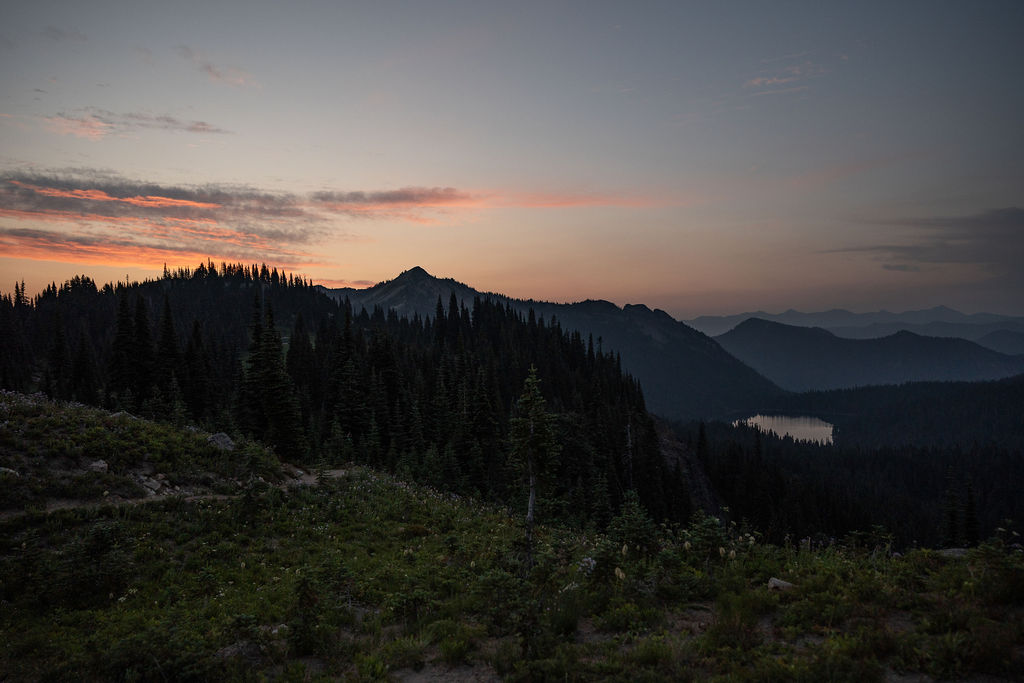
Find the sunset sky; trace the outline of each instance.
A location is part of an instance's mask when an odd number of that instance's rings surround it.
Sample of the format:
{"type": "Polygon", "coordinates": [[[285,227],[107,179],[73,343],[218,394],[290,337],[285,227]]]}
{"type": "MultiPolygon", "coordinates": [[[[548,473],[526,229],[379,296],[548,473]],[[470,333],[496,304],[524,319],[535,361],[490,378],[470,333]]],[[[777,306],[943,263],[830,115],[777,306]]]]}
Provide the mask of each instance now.
{"type": "Polygon", "coordinates": [[[0,291],[24,278],[30,293],[82,273],[102,282],[159,275],[161,269],[213,261],[266,262],[330,286],[373,284],[416,265],[487,291],[559,302],[595,298],[660,307],[679,318],[748,310],[903,309],[935,306],[1024,314],[1024,2],[641,2],[211,2],[36,2],[0,7],[0,291]]]}

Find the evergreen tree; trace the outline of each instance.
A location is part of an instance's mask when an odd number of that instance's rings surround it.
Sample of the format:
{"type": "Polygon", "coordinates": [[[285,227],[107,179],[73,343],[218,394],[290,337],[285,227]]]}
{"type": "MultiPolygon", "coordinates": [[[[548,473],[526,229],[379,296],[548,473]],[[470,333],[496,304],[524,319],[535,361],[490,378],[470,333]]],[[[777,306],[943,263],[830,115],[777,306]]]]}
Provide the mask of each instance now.
{"type": "Polygon", "coordinates": [[[213,404],[211,372],[199,322],[197,319],[193,324],[192,331],[184,355],[184,375],[182,391],[185,404],[194,419],[202,422],[209,414],[213,404]]]}
{"type": "Polygon", "coordinates": [[[268,305],[264,327],[261,332],[259,351],[257,355],[258,365],[255,369],[257,397],[266,420],[265,440],[272,445],[283,458],[296,459],[306,455],[306,446],[301,423],[301,416],[293,385],[285,369],[281,338],[275,329],[272,311],[268,305]]]}
{"type": "Polygon", "coordinates": [[[160,323],[160,332],[157,345],[156,360],[156,384],[166,396],[170,389],[171,384],[179,372],[180,357],[177,337],[172,316],[169,299],[165,293],[160,323]]]}
{"type": "Polygon", "coordinates": [[[74,399],[85,404],[97,404],[99,396],[99,389],[98,372],[92,346],[84,329],[80,333],[78,345],[72,365],[71,390],[74,399]]]}
{"type": "Polygon", "coordinates": [[[50,350],[46,378],[47,392],[54,398],[64,400],[71,399],[72,364],[64,330],[63,319],[58,310],[58,316],[55,325],[52,344],[50,350]]]}
{"type": "Polygon", "coordinates": [[[134,323],[134,335],[132,347],[132,358],[135,369],[133,388],[136,400],[140,405],[148,398],[154,386],[155,364],[151,329],[147,303],[144,297],[140,294],[136,300],[134,323]]]}
{"type": "Polygon", "coordinates": [[[943,514],[944,524],[942,538],[943,547],[952,547],[958,545],[960,540],[960,517],[959,502],[954,490],[954,476],[951,468],[948,468],[946,476],[946,487],[944,499],[943,514]]]}
{"type": "Polygon", "coordinates": [[[516,412],[511,420],[510,437],[510,462],[526,477],[529,493],[525,522],[528,557],[528,564],[532,564],[532,548],[538,481],[558,455],[560,448],[556,440],[554,416],[547,412],[545,399],[540,391],[540,381],[535,367],[531,366],[516,407],[516,412]]]}
{"type": "Polygon", "coordinates": [[[980,539],[979,522],[977,514],[975,494],[973,483],[968,482],[966,489],[966,493],[964,509],[964,536],[965,544],[969,547],[973,547],[977,545],[980,539]]]}
{"type": "MultiPolygon", "coordinates": [[[[122,403],[125,392],[130,391],[135,384],[135,366],[133,360],[135,334],[134,329],[134,322],[126,293],[122,293],[119,300],[114,339],[110,359],[108,395],[118,398],[118,403],[122,403]]],[[[131,406],[122,405],[125,409],[131,406]]]]}

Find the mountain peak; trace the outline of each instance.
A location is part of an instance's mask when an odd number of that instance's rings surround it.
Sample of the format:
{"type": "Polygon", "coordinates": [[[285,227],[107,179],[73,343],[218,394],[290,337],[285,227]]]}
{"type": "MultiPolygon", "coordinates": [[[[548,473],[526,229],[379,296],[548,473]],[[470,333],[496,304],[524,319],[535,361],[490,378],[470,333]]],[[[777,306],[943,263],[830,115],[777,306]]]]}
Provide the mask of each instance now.
{"type": "Polygon", "coordinates": [[[394,279],[419,279],[432,278],[432,276],[423,268],[419,266],[415,266],[403,272],[394,279]]]}

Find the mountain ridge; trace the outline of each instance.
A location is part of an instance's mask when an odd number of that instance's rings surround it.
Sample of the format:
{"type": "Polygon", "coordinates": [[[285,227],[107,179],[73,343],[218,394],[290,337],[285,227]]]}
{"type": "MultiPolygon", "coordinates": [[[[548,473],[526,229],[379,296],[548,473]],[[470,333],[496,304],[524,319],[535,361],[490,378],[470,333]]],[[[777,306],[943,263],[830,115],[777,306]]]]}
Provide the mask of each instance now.
{"type": "Polygon", "coordinates": [[[548,321],[555,320],[567,331],[577,331],[596,345],[619,352],[624,368],[641,382],[648,405],[653,412],[672,419],[712,418],[756,408],[764,399],[781,395],[779,388],[727,352],[708,336],[671,317],[667,312],[641,304],[627,304],[621,307],[609,301],[592,299],[571,303],[559,303],[519,299],[491,292],[482,292],[451,278],[437,278],[418,265],[393,278],[366,289],[343,288],[325,291],[337,300],[348,299],[354,310],[378,307],[394,309],[399,316],[435,317],[439,300],[446,309],[453,294],[459,306],[471,308],[476,297],[499,301],[525,316],[531,313],[548,321]]]}
{"type": "Polygon", "coordinates": [[[838,389],[880,384],[898,384],[914,381],[974,381],[999,379],[1024,372],[1024,357],[1002,354],[967,340],[924,336],[904,329],[878,339],[846,339],[820,327],[800,327],[751,317],[715,339],[728,351],[782,387],[791,391],[805,391],[838,389]]]}
{"type": "MultiPolygon", "coordinates": [[[[914,326],[942,325],[989,326],[976,337],[1007,325],[1024,328],[1024,317],[987,313],[966,314],[943,305],[930,308],[905,311],[896,313],[885,310],[863,313],[855,313],[845,309],[835,308],[818,312],[802,312],[791,308],[779,314],[771,314],[762,310],[737,314],[717,316],[708,315],[682,321],[710,336],[718,336],[730,330],[747,319],[756,318],[799,327],[821,327],[834,331],[845,330],[838,335],[862,338],[870,336],[882,336],[899,328],[908,329],[914,326]],[[854,331],[874,326],[884,329],[884,334],[859,334],[854,331]]],[[[959,334],[944,334],[934,336],[962,336],[959,334]]]]}

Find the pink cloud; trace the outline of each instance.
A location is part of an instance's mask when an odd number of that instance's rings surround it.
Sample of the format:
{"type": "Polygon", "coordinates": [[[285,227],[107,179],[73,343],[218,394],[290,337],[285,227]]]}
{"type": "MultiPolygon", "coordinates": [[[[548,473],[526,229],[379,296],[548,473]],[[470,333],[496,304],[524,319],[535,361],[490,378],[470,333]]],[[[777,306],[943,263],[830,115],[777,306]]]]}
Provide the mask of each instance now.
{"type": "Polygon", "coordinates": [[[101,139],[111,132],[111,125],[91,115],[80,117],[73,117],[60,114],[53,117],[48,117],[44,119],[53,131],[62,135],[70,135],[81,138],[93,140],[101,139]]]}
{"type": "Polygon", "coordinates": [[[204,58],[199,53],[188,46],[182,45],[175,49],[181,57],[191,63],[201,72],[205,74],[212,81],[236,87],[254,87],[259,88],[260,84],[246,71],[234,67],[218,65],[204,58]]]}

